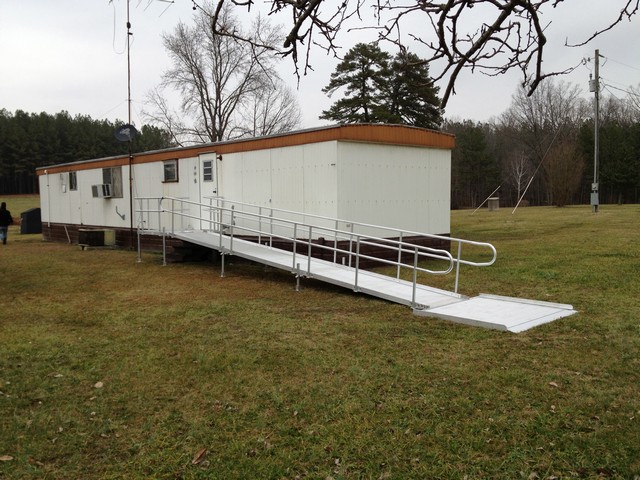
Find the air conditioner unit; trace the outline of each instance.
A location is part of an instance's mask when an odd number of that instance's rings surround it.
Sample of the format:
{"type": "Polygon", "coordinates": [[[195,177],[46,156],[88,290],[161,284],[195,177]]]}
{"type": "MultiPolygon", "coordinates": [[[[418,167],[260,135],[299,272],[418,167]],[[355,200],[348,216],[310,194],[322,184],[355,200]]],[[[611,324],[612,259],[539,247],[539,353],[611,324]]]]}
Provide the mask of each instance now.
{"type": "Polygon", "coordinates": [[[95,198],[108,198],[112,197],[111,184],[99,184],[97,185],[92,185],[92,196],[95,198]]]}
{"type": "Polygon", "coordinates": [[[78,244],[90,246],[114,246],[116,242],[115,230],[107,229],[78,229],[78,244]]]}

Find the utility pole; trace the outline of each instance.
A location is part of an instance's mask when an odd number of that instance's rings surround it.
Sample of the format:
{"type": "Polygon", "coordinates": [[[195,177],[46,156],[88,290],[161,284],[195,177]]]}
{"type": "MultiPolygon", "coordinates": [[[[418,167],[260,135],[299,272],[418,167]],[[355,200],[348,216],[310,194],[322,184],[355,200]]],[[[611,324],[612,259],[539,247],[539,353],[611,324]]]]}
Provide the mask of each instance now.
{"type": "MultiPolygon", "coordinates": [[[[133,166],[132,143],[132,138],[129,138],[128,145],[128,160],[129,182],[129,217],[130,215],[129,245],[132,250],[134,246],[134,233],[133,224],[134,220],[133,199],[133,166]]],[[[130,0],[127,0],[127,73],[127,82],[128,96],[127,100],[128,104],[128,125],[131,125],[131,66],[130,47],[132,32],[131,34],[130,11],[130,0]]]]}
{"type": "Polygon", "coordinates": [[[594,170],[592,188],[591,199],[592,213],[598,213],[599,205],[599,125],[599,99],[600,95],[599,68],[599,60],[600,56],[598,48],[595,51],[595,65],[594,74],[595,78],[590,81],[590,90],[595,93],[594,111],[594,170]]]}

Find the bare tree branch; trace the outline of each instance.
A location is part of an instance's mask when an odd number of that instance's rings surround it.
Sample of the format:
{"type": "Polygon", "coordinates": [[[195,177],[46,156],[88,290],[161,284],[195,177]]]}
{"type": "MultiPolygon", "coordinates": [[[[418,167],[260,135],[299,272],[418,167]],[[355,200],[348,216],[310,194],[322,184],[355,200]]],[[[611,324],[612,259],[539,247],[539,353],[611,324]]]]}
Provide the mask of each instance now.
{"type": "MultiPolygon", "coordinates": [[[[209,6],[201,7],[195,18],[195,25],[190,27],[180,22],[173,31],[162,37],[172,65],[164,74],[161,86],[147,97],[152,111],[147,117],[168,128],[176,139],[180,138],[182,142],[215,142],[246,134],[254,130],[251,126],[252,120],[247,118],[247,111],[254,107],[263,116],[269,113],[261,110],[276,105],[263,92],[284,88],[276,72],[274,50],[281,38],[279,31],[258,15],[253,22],[250,30],[245,31],[233,14],[230,4],[218,3],[216,8],[209,6]],[[181,98],[179,114],[169,108],[163,93],[164,89],[174,89],[181,98]]],[[[271,128],[290,128],[291,121],[299,121],[300,116],[293,113],[299,108],[295,99],[288,97],[290,115],[284,122],[282,117],[276,117],[276,125],[271,128]]],[[[243,6],[250,6],[250,2],[237,3],[243,6]]]]}
{"type": "Polygon", "coordinates": [[[149,106],[151,110],[145,109],[142,113],[147,120],[151,123],[160,126],[170,133],[173,142],[179,146],[183,146],[181,139],[182,132],[184,131],[184,127],[179,120],[177,114],[171,110],[160,88],[155,88],[147,94],[145,104],[149,106]]]}
{"type": "MultiPolygon", "coordinates": [[[[379,41],[388,41],[402,47],[409,41],[418,42],[430,52],[425,59],[435,80],[444,80],[442,107],[455,92],[455,84],[461,72],[466,69],[492,75],[499,75],[511,70],[520,70],[528,94],[532,94],[545,78],[571,72],[574,66],[555,72],[545,72],[543,68],[546,40],[545,30],[550,26],[543,22],[543,12],[571,1],[580,9],[580,0],[407,0],[401,3],[394,0],[269,0],[270,15],[288,14],[285,39],[277,50],[280,55],[292,57],[296,75],[306,74],[310,68],[310,51],[313,46],[337,57],[341,47],[338,41],[338,33],[346,34],[355,29],[376,29],[379,41]],[[301,48],[306,49],[304,59],[298,54],[301,48]]],[[[623,0],[623,5],[618,16],[604,28],[594,27],[595,33],[584,41],[567,46],[582,46],[627,19],[631,19],[640,10],[640,0],[623,0]]],[[[250,9],[253,0],[216,0],[216,12],[220,12],[223,4],[250,9]]],[[[221,35],[229,35],[241,41],[252,41],[233,32],[215,31],[221,35]]],[[[620,0],[607,0],[613,4],[620,0]]]]}
{"type": "Polygon", "coordinates": [[[631,109],[636,119],[636,121],[640,121],[640,84],[636,87],[631,87],[628,93],[628,101],[631,109]]]}
{"type": "Polygon", "coordinates": [[[610,24],[607,27],[597,31],[586,40],[582,42],[575,44],[570,44],[566,41],[566,45],[572,47],[577,47],[586,45],[598,36],[612,29],[621,22],[625,19],[630,20],[633,15],[637,14],[640,8],[640,2],[637,0],[627,0],[626,4],[620,12],[620,15],[610,24]]]}

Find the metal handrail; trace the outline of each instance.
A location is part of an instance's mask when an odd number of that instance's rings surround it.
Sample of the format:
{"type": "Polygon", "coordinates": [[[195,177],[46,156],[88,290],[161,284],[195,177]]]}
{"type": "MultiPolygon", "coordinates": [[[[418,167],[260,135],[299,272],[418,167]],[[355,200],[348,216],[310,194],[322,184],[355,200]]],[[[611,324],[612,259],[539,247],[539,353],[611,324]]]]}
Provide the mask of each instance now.
{"type": "MultiPolygon", "coordinates": [[[[271,225],[292,229],[294,234],[290,235],[278,235],[270,231],[270,237],[286,240],[290,240],[296,243],[302,241],[297,233],[298,227],[305,227],[302,229],[317,229],[324,232],[335,233],[338,240],[356,237],[361,245],[367,245],[394,250],[397,248],[386,244],[407,247],[411,249],[418,248],[422,256],[426,256],[437,259],[444,260],[450,263],[454,260],[448,251],[430,247],[420,246],[407,242],[401,242],[391,239],[372,237],[340,230],[297,222],[286,219],[275,218],[270,215],[271,225]]],[[[226,212],[233,215],[232,219],[251,219],[257,217],[265,217],[264,215],[235,210],[235,204],[230,207],[215,207],[222,213],[226,212]]],[[[354,256],[352,249],[348,251],[325,245],[312,243],[313,248],[342,252],[354,256]]],[[[394,265],[398,262],[392,262],[376,257],[359,254],[360,257],[394,265]]],[[[252,228],[244,224],[240,229],[258,235],[265,232],[252,228]]],[[[444,270],[434,270],[424,269],[425,272],[436,274],[446,274],[451,272],[452,268],[444,270]]],[[[198,204],[198,202],[183,200],[187,203],[198,204]]],[[[190,218],[198,219],[198,216],[185,215],[190,218]]],[[[294,265],[297,249],[294,249],[294,265]]],[[[307,242],[312,238],[311,234],[307,242]]]]}
{"type": "MultiPolygon", "coordinates": [[[[298,237],[298,230],[308,232],[308,252],[311,253],[311,248],[330,250],[333,254],[333,263],[337,264],[338,254],[343,254],[347,258],[350,266],[354,257],[356,264],[356,290],[360,259],[370,259],[384,264],[396,266],[396,278],[400,278],[400,269],[405,268],[412,270],[415,284],[418,271],[439,275],[449,274],[456,265],[455,292],[458,292],[460,265],[477,266],[488,266],[495,262],[497,255],[495,247],[489,243],[473,241],[440,235],[427,234],[309,214],[231,201],[218,197],[209,197],[209,205],[187,199],[171,197],[138,197],[140,220],[139,224],[144,228],[144,213],[149,217],[154,213],[158,214],[158,230],[162,230],[162,212],[171,214],[171,234],[175,233],[174,219],[176,215],[206,223],[216,231],[220,232],[220,248],[222,252],[222,234],[230,237],[230,253],[233,253],[236,220],[244,220],[245,224],[238,227],[242,232],[256,234],[261,244],[263,237],[268,237],[271,248],[274,238],[293,241],[293,253],[292,266],[293,272],[300,268],[296,261],[298,243],[304,241],[298,237]],[[447,241],[457,244],[457,254],[454,258],[451,253],[445,250],[416,245],[402,239],[412,235],[447,241]],[[462,245],[471,245],[488,249],[491,254],[490,260],[481,262],[462,259],[462,245]],[[394,250],[398,252],[397,260],[393,261],[361,254],[360,249],[362,245],[374,245],[379,248],[394,250]],[[312,224],[274,216],[274,212],[332,222],[333,227],[312,224]],[[448,269],[434,270],[418,266],[418,261],[424,258],[431,258],[447,261],[448,269]],[[356,232],[363,228],[371,228],[395,233],[398,239],[375,237],[356,232]],[[335,241],[334,246],[312,243],[313,232],[318,236],[324,234],[335,241]],[[200,214],[195,216],[185,212],[184,204],[197,206],[200,214]],[[293,230],[293,235],[274,234],[274,227],[293,230]],[[402,262],[402,255],[411,253],[415,256],[411,265],[402,262]],[[348,240],[349,249],[345,250],[337,247],[339,240],[348,240]],[[258,212],[249,212],[235,207],[250,207],[258,212]],[[157,210],[150,207],[152,200],[157,200],[157,210]],[[342,230],[337,228],[341,223],[346,225],[349,230],[342,230]],[[252,228],[246,222],[257,222],[257,228],[252,228]],[[264,221],[268,224],[268,232],[263,227],[264,221]],[[175,202],[179,202],[179,212],[175,207],[175,202]],[[147,202],[147,209],[143,208],[143,201],[147,202]],[[170,202],[170,207],[166,208],[166,202],[170,202]],[[357,251],[352,250],[355,242],[357,251]],[[225,217],[230,220],[225,224],[225,217]],[[229,203],[230,207],[222,206],[229,203]]],[[[310,275],[310,254],[306,273],[310,275]]]]}
{"type": "MultiPolygon", "coordinates": [[[[340,232],[337,225],[341,222],[349,226],[351,235],[356,232],[356,226],[362,228],[373,228],[379,230],[385,230],[398,237],[401,244],[403,237],[412,235],[451,242],[456,246],[457,255],[455,259],[456,269],[454,292],[458,293],[459,283],[460,266],[464,265],[476,267],[490,266],[497,260],[497,252],[494,246],[487,242],[480,242],[453,237],[449,237],[435,234],[427,234],[419,232],[411,231],[347,220],[342,220],[315,214],[304,213],[283,209],[268,207],[272,215],[276,212],[284,213],[290,215],[314,218],[326,221],[335,222],[335,233],[340,232]],[[471,246],[488,249],[490,254],[490,259],[483,262],[473,261],[462,258],[462,251],[463,245],[471,246]]],[[[261,209],[266,207],[258,206],[242,202],[232,201],[218,197],[208,197],[213,199],[220,200],[236,205],[261,209]]],[[[399,278],[401,266],[398,263],[397,267],[396,278],[399,278]]],[[[402,253],[401,245],[398,249],[398,256],[401,257],[402,253]]],[[[351,266],[351,256],[349,256],[349,266],[351,266]]],[[[336,263],[335,254],[338,252],[334,252],[334,263],[336,263]]],[[[350,239],[350,252],[352,247],[352,242],[350,239]]],[[[384,239],[388,241],[391,239],[384,239]]]]}
{"type": "MultiPolygon", "coordinates": [[[[413,249],[417,248],[421,256],[449,261],[450,267],[444,270],[434,270],[423,268],[418,269],[422,271],[433,274],[446,274],[452,271],[453,258],[450,253],[445,250],[416,245],[405,242],[404,247],[413,249]]],[[[270,237],[285,240],[293,241],[296,246],[301,240],[297,234],[298,227],[304,227],[311,230],[316,226],[276,218],[277,226],[283,227],[290,226],[294,232],[291,236],[270,233],[270,237]]],[[[394,243],[399,244],[395,240],[379,238],[372,238],[354,234],[362,245],[373,245],[384,248],[393,249],[380,242],[394,243]],[[378,240],[373,242],[367,240],[378,240]]],[[[250,218],[258,215],[245,212],[239,212],[232,207],[217,207],[222,213],[226,212],[230,215],[231,225],[237,218],[250,218]]],[[[322,244],[312,243],[307,239],[307,244],[312,248],[341,252],[350,255],[355,255],[353,251],[348,251],[322,244]]],[[[359,257],[393,265],[399,263],[376,257],[360,254],[359,257]]],[[[246,232],[258,234],[265,233],[244,224],[240,229],[246,232]]],[[[187,203],[200,205],[196,202],[187,200],[165,197],[162,199],[187,203]]],[[[196,220],[201,219],[197,216],[174,211],[178,215],[196,220]]],[[[231,227],[229,236],[232,241],[236,234],[231,227]]],[[[293,264],[296,265],[297,248],[294,248],[293,264]]],[[[162,208],[163,212],[173,213],[169,210],[162,208]]],[[[230,251],[234,251],[230,243],[230,251]]],[[[321,230],[328,230],[322,226],[321,230]]],[[[338,239],[345,238],[338,235],[338,239]]],[[[172,235],[176,230],[171,230],[172,235]]],[[[339,233],[350,233],[337,231],[339,233]]]]}
{"type": "Polygon", "coordinates": [[[351,232],[355,232],[355,226],[366,228],[374,228],[378,230],[385,230],[391,233],[396,233],[399,238],[401,235],[408,236],[412,235],[448,241],[448,239],[457,243],[486,247],[493,252],[492,260],[488,262],[473,262],[461,260],[463,265],[480,266],[488,266],[493,264],[497,257],[495,249],[489,242],[480,242],[447,236],[401,229],[343,219],[338,219],[312,213],[303,213],[280,208],[266,207],[249,203],[226,199],[222,197],[204,197],[206,198],[223,200],[226,203],[260,209],[267,208],[272,212],[277,212],[306,217],[315,218],[332,222],[340,222],[351,226],[351,232]]]}
{"type": "MultiPolygon", "coordinates": [[[[459,264],[479,267],[492,265],[497,260],[497,252],[494,246],[487,242],[480,242],[441,235],[412,231],[348,220],[308,213],[304,213],[283,209],[268,207],[264,207],[252,204],[225,199],[222,197],[207,197],[205,198],[218,199],[230,204],[261,209],[267,208],[272,212],[278,212],[293,215],[314,218],[334,222],[340,222],[350,226],[350,233],[356,233],[356,226],[363,228],[371,228],[379,230],[384,230],[394,234],[400,239],[407,236],[417,236],[434,239],[454,242],[459,246],[458,251],[463,244],[486,248],[491,252],[491,259],[485,262],[475,262],[459,258],[459,264]]],[[[336,226],[335,231],[340,231],[336,226]]]]}

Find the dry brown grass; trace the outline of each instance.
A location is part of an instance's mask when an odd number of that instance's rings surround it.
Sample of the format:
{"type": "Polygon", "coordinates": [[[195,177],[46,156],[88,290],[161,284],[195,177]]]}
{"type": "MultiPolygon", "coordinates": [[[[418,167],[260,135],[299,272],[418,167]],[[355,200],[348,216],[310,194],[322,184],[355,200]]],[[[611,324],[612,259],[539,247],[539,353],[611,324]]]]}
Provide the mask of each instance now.
{"type": "MultiPolygon", "coordinates": [[[[453,212],[453,235],[496,242],[499,263],[484,270],[464,270],[460,289],[465,293],[488,292],[572,303],[581,313],[518,335],[489,331],[413,316],[409,309],[311,281],[303,281],[303,290],[296,294],[294,277],[261,266],[237,263],[227,264],[225,279],[214,264],[162,265],[159,256],[147,254],[139,265],[134,252],[111,250],[82,250],[70,245],[43,243],[37,235],[21,236],[12,231],[11,244],[0,250],[2,285],[0,344],[0,454],[14,459],[0,462],[0,478],[465,478],[633,478],[640,473],[639,356],[640,234],[637,228],[639,206],[605,207],[594,217],[587,208],[523,209],[513,216],[508,212],[453,212]],[[194,465],[194,457],[205,448],[206,452],[194,465]]],[[[453,280],[434,280],[446,287],[453,280]]]]}

